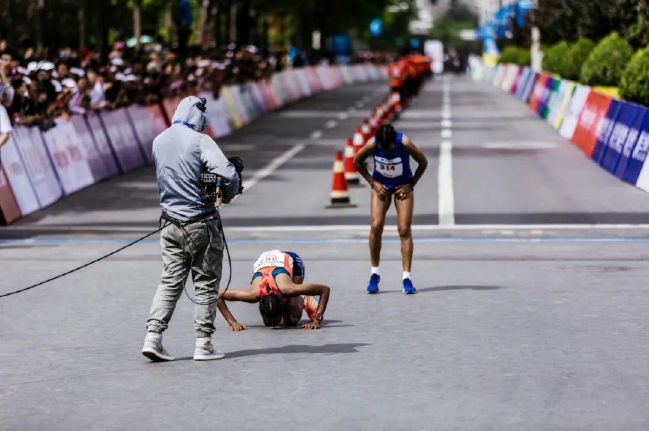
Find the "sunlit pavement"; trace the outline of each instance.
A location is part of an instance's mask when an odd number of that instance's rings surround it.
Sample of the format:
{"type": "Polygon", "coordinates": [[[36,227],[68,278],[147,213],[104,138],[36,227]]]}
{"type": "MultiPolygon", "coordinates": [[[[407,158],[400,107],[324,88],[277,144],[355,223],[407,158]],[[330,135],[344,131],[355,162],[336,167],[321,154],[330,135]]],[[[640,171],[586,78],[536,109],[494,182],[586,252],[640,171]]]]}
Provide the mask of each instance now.
{"type": "MultiPolygon", "coordinates": [[[[456,77],[431,81],[395,125],[425,151],[430,165],[416,192],[414,281],[420,293],[414,296],[401,295],[399,246],[391,208],[383,249],[381,295],[365,295],[369,272],[367,241],[369,218],[369,187],[349,189],[356,208],[326,211],[334,153],[386,92],[383,84],[358,85],[323,94],[295,104],[218,141],[227,154],[240,154],[246,161],[247,192],[222,212],[233,257],[233,287],[249,284],[252,263],[264,249],[296,250],[306,261],[308,280],[330,284],[333,292],[322,331],[263,327],[256,305],[233,304],[232,311],[250,330],[233,334],[219,316],[214,341],[227,354],[224,360],[196,364],[193,360],[192,304],[183,297],[164,339],[165,347],[182,360],[154,365],[140,355],[144,325],[162,267],[157,236],[81,272],[17,296],[0,300],[0,429],[44,429],[99,429],[271,429],[307,427],[314,430],[487,429],[647,429],[649,422],[648,307],[649,195],[608,175],[544,123],[522,103],[499,90],[456,77]]],[[[1,293],[20,288],[89,261],[157,228],[159,212],[153,168],[146,168],[81,191],[7,228],[0,228],[1,293]]]]}

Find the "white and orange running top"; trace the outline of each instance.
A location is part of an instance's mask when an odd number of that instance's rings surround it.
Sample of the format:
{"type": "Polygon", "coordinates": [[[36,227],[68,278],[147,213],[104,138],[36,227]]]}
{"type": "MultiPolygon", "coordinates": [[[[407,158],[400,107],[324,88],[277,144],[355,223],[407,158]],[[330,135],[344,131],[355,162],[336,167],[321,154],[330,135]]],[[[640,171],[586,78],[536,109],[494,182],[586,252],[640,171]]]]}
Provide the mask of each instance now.
{"type": "Polygon", "coordinates": [[[262,253],[253,266],[253,279],[261,277],[261,282],[259,286],[259,299],[269,294],[273,293],[279,296],[285,301],[289,299],[284,297],[275,280],[276,276],[284,272],[292,278],[293,274],[293,258],[288,254],[277,250],[273,250],[262,253]]]}

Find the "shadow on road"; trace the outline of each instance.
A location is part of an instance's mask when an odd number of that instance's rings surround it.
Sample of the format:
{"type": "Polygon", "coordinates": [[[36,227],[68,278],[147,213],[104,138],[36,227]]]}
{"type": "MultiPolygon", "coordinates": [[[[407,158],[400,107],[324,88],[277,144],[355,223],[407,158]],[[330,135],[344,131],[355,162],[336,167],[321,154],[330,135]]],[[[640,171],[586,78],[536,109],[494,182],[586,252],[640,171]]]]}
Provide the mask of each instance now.
{"type": "MultiPolygon", "coordinates": [[[[458,290],[468,290],[485,291],[505,289],[505,286],[493,286],[485,285],[487,286],[477,285],[449,285],[445,286],[441,286],[429,287],[417,289],[418,293],[431,292],[453,291],[458,290]]],[[[383,291],[382,289],[381,293],[402,293],[402,290],[395,290],[383,291]]]]}
{"type": "MultiPolygon", "coordinates": [[[[337,354],[360,353],[357,348],[371,345],[367,343],[340,343],[336,344],[327,344],[319,346],[309,345],[289,345],[278,347],[255,349],[249,349],[230,352],[226,353],[225,359],[234,359],[244,357],[261,355],[284,354],[329,354],[327,355],[337,354]]],[[[193,360],[193,357],[184,357],[182,358],[177,358],[176,361],[193,360]]]]}
{"type": "Polygon", "coordinates": [[[236,351],[228,353],[226,357],[231,359],[249,356],[259,355],[282,354],[307,353],[316,354],[336,354],[359,353],[357,348],[367,346],[370,344],[364,343],[340,343],[338,344],[327,344],[319,346],[307,345],[290,345],[279,347],[260,349],[251,349],[236,351]]]}

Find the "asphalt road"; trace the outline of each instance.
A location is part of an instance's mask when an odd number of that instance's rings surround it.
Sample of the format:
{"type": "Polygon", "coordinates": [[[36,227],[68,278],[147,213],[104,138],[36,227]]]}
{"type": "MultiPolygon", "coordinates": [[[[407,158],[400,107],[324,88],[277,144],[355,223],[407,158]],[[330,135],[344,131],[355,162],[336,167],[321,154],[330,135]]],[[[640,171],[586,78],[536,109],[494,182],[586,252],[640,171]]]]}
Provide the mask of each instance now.
{"type": "MultiPolygon", "coordinates": [[[[252,264],[261,251],[277,248],[296,250],[307,263],[307,278],[333,287],[324,329],[317,331],[263,327],[256,306],[233,304],[232,311],[251,328],[244,333],[230,333],[224,321],[218,320],[214,342],[226,353],[226,359],[205,363],[193,362],[192,304],[183,297],[165,336],[165,347],[182,360],[154,365],[140,355],[146,317],[162,269],[156,237],[83,271],[28,292],[0,300],[0,430],[53,429],[202,429],[275,430],[289,427],[322,430],[637,430],[649,428],[649,349],[648,322],[649,195],[620,182],[597,167],[520,102],[494,88],[450,77],[431,81],[395,125],[425,151],[430,165],[416,192],[414,281],[420,293],[414,296],[401,295],[399,246],[394,225],[386,230],[382,264],[382,293],[371,297],[364,293],[369,273],[368,251],[369,187],[350,189],[356,208],[326,211],[334,153],[386,91],[383,84],[357,85],[318,95],[257,121],[219,142],[227,154],[240,154],[247,163],[248,191],[222,212],[233,256],[233,286],[247,285],[252,264]]],[[[153,169],[144,168],[69,196],[49,208],[0,231],[0,293],[20,288],[95,258],[155,228],[159,214],[153,169]]],[[[395,224],[393,209],[387,223],[395,224]]]]}

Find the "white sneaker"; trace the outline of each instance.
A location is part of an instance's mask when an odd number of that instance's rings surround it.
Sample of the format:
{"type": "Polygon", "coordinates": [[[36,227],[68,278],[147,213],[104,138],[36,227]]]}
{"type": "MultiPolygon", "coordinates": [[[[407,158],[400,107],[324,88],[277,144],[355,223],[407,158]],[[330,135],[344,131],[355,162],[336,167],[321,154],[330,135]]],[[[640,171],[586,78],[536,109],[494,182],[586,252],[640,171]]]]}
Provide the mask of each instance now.
{"type": "Polygon", "coordinates": [[[162,344],[162,334],[148,332],[145,338],[144,345],[142,349],[142,354],[149,359],[153,361],[174,361],[175,357],[170,354],[164,348],[162,344]]]}
{"type": "Polygon", "coordinates": [[[194,361],[203,361],[220,359],[224,357],[225,355],[214,347],[211,342],[211,338],[196,338],[196,345],[194,355],[194,361]]]}

